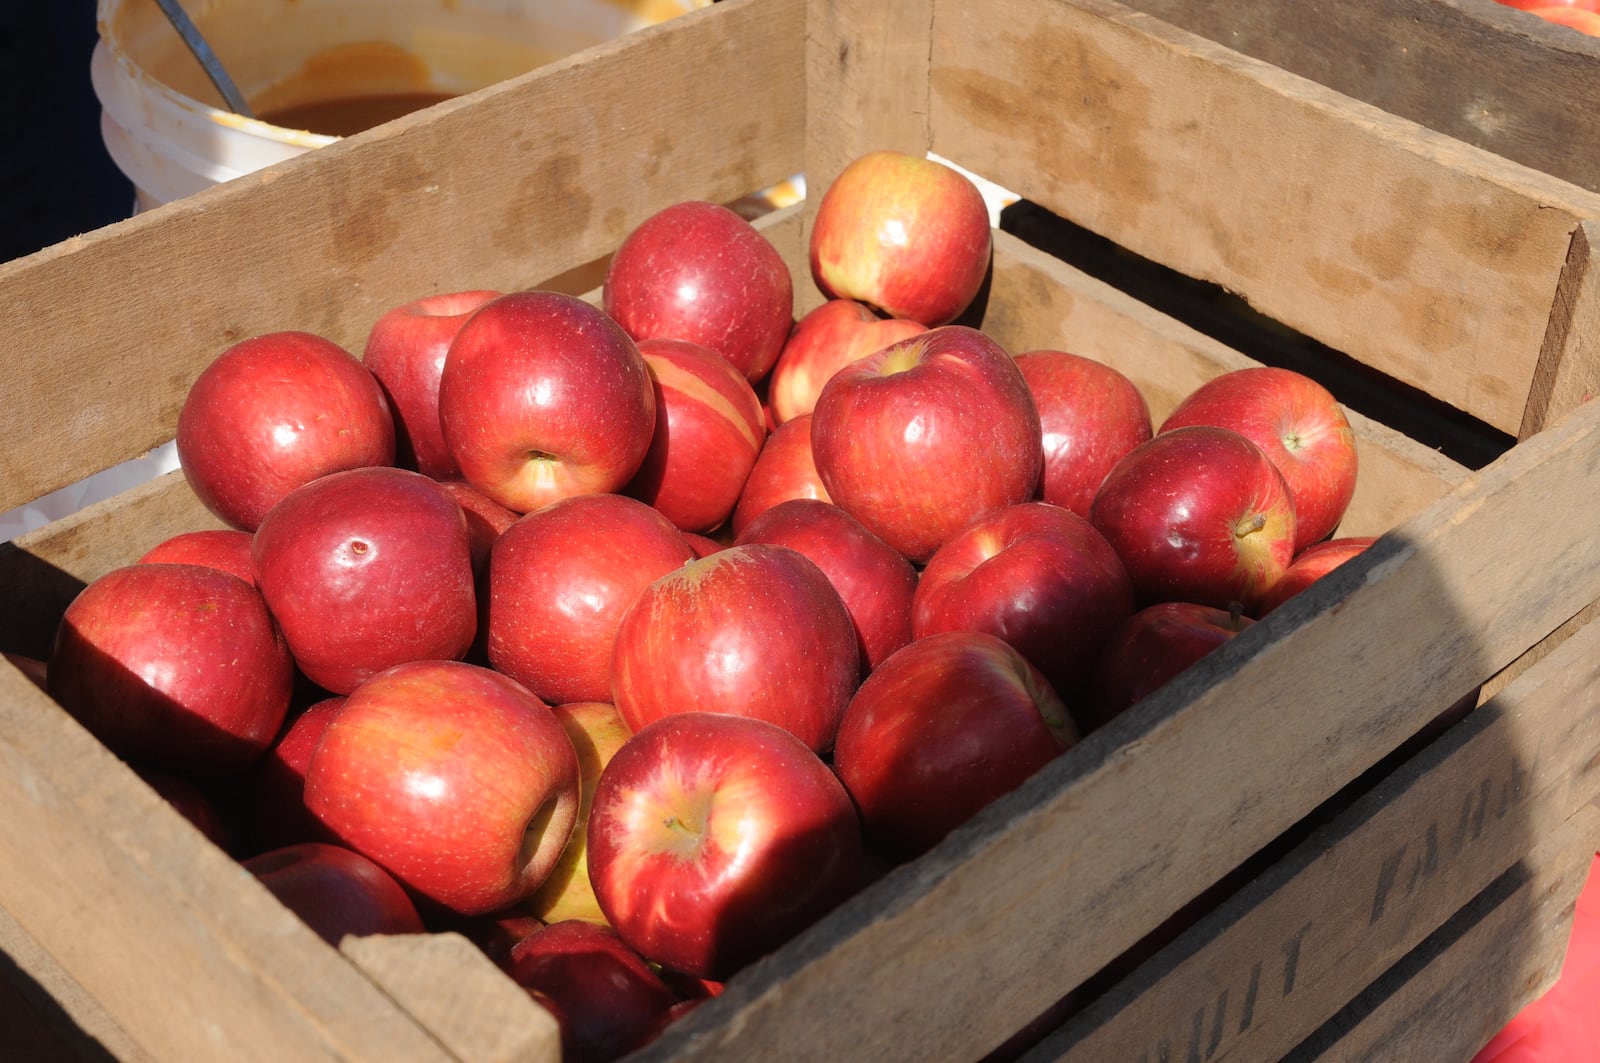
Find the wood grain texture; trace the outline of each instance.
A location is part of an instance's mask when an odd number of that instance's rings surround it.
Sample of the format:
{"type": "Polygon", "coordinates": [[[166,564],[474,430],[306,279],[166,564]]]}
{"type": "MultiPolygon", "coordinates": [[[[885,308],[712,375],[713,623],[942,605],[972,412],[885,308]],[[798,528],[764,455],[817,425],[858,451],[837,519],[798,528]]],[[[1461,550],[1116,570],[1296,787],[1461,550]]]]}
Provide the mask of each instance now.
{"type": "Polygon", "coordinates": [[[482,951],[457,933],[346,938],[339,947],[369,978],[437,1037],[463,1063],[561,1063],[560,1031],[556,1020],[489,961],[482,951]]]}
{"type": "Polygon", "coordinates": [[[1379,979],[1321,1031],[1283,1058],[1287,1062],[1469,1059],[1526,1005],[1554,984],[1561,971],[1578,895],[1584,887],[1600,837],[1600,817],[1591,805],[1546,837],[1528,858],[1501,877],[1416,950],[1379,979]]]}
{"type": "Polygon", "coordinates": [[[1600,235],[1600,223],[1586,221],[1575,229],[1557,290],[1518,436],[1524,438],[1542,429],[1600,392],[1600,266],[1597,262],[1597,239],[1600,235]]]}
{"type": "Polygon", "coordinates": [[[439,290],[525,287],[609,251],[646,215],[681,199],[729,200],[784,179],[802,167],[804,5],[798,0],[730,0],[611,43],[1,266],[0,290],[16,324],[0,395],[0,512],[170,440],[187,387],[202,368],[234,342],[266,331],[304,328],[359,352],[371,323],[388,307],[439,290]]]}
{"type": "Polygon", "coordinates": [[[1592,190],[1600,189],[1600,147],[1592,116],[1600,111],[1600,41],[1488,0],[1355,0],[1337,5],[1293,5],[1267,0],[1128,0],[1129,6],[1438,131],[1592,190]]]}
{"type": "Polygon", "coordinates": [[[111,1063],[152,1063],[149,1057],[108,1017],[97,1001],[63,973],[53,959],[0,908],[0,1032],[0,1046],[13,1058],[41,1063],[111,1063]]]}
{"type": "Polygon", "coordinates": [[[1105,0],[1052,3],[998,0],[991,5],[943,5],[934,21],[931,115],[933,150],[1144,256],[1237,293],[1258,311],[1510,433],[1520,424],[1572,231],[1586,218],[1600,217],[1600,196],[1443,136],[1105,0]]]}
{"type": "Polygon", "coordinates": [[[1030,1053],[1029,1063],[1050,1059],[1095,1060],[1201,1053],[1206,1060],[1280,1058],[1338,1012],[1358,993],[1600,794],[1600,733],[1593,727],[1592,708],[1600,698],[1600,629],[1590,626],[1569,640],[1311,838],[1030,1053]]]}
{"type": "Polygon", "coordinates": [[[1600,410],[1585,406],[1564,423],[1536,436],[1193,668],[1187,677],[1119,718],[984,812],[919,861],[891,874],[664,1035],[651,1058],[748,1058],[764,1045],[785,1045],[798,1058],[834,1059],[847,1053],[889,1059],[982,1055],[1149,932],[1206,884],[1212,883],[1600,593],[1600,546],[1587,531],[1600,516],[1600,410]],[[1008,991],[975,999],[963,986],[1004,983],[1008,991]],[[1543,515],[1558,503],[1569,519],[1552,523],[1543,515]]]}

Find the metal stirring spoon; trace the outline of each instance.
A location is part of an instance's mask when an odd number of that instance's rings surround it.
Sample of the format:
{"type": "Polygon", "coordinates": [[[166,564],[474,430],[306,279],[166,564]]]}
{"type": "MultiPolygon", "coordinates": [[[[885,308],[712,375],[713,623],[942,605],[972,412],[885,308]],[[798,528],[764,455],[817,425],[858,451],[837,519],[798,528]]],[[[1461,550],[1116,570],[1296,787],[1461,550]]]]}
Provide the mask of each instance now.
{"type": "Polygon", "coordinates": [[[254,118],[253,112],[233,82],[196,26],[176,0],[156,0],[158,5],[202,67],[231,111],[245,117],[254,118]]]}

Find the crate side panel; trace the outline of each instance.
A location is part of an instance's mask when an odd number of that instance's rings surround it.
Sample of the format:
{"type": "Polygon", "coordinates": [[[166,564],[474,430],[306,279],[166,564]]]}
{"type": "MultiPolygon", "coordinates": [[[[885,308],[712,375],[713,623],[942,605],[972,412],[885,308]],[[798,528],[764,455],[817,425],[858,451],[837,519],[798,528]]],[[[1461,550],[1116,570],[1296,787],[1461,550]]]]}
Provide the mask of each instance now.
{"type": "Polygon", "coordinates": [[[801,166],[804,93],[803,4],[799,0],[734,0],[649,29],[1,266],[0,300],[19,327],[10,344],[12,367],[0,384],[0,512],[172,439],[183,397],[200,369],[234,342],[266,331],[304,328],[359,352],[372,322],[388,307],[437,290],[525,287],[608,252],[648,214],[683,198],[730,200],[795,173],[801,166]]]}
{"type": "Polygon", "coordinates": [[[1600,215],[1600,197],[1444,137],[1104,0],[1049,4],[1010,0],[980,7],[941,5],[935,23],[931,101],[933,149],[1148,258],[1240,294],[1256,309],[1510,433],[1518,431],[1572,229],[1581,218],[1600,215]]]}
{"type": "Polygon", "coordinates": [[[831,1059],[850,1054],[893,1060],[986,1053],[1150,932],[1194,895],[1257,851],[1443,710],[1600,594],[1600,546],[1587,531],[1600,516],[1600,409],[1586,406],[1564,423],[1525,442],[1435,505],[1196,665],[1186,677],[1112,722],[916,862],[888,876],[663,1036],[657,1058],[748,1058],[775,1044],[803,1058],[831,1059]],[[963,988],[1001,978],[1009,992],[976,999],[963,988]],[[1559,502],[1572,519],[1552,523],[1544,515],[1559,502]]]}
{"type": "Polygon", "coordinates": [[[1573,637],[1444,737],[1404,765],[1368,795],[1161,954],[1042,1044],[1036,1058],[1094,1060],[1185,1045],[1198,1029],[1207,1057],[1277,1059],[1333,1016],[1381,971],[1394,964],[1600,792],[1600,735],[1592,725],[1591,708],[1600,697],[1600,674],[1585,664],[1600,653],[1600,631],[1591,626],[1573,637]]]}

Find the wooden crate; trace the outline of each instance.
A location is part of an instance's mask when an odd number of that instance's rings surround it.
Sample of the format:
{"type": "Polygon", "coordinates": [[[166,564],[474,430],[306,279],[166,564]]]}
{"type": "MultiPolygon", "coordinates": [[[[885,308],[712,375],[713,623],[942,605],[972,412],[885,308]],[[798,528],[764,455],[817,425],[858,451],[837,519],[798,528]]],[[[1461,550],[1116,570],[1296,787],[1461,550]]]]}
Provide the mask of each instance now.
{"type": "MultiPolygon", "coordinates": [[[[859,152],[882,146],[940,153],[1149,258],[1227,287],[1270,316],[1524,440],[1473,474],[1390,427],[1357,417],[1363,478],[1345,531],[1386,533],[1376,546],[1087,741],[919,860],[891,873],[669,1030],[644,1058],[979,1058],[1120,960],[1143,962],[1038,1047],[1044,1053],[1115,1020],[1145,1036],[1138,1007],[1187,1038],[1196,1008],[1252,1000],[1239,1059],[1293,1049],[1472,902],[1511,914],[1540,874],[1570,881],[1559,856],[1595,843],[1583,810],[1600,785],[1581,722],[1597,702],[1588,671],[1571,665],[1593,637],[1573,619],[1600,596],[1600,407],[1575,408],[1596,376],[1591,229],[1600,198],[1101,0],[733,0],[1,267],[0,291],[19,332],[0,392],[0,510],[24,502],[170,438],[188,382],[237,338],[277,328],[308,328],[354,348],[387,306],[433,289],[529,286],[605,254],[649,212],[684,198],[728,200],[803,170],[816,188],[859,152]],[[1386,757],[1454,700],[1487,683],[1495,696],[1226,900],[1211,890],[1386,757]],[[1267,962],[1295,955],[1293,991],[1262,997],[1267,962]],[[1159,951],[1147,947],[1179,912],[1202,920],[1159,951]]],[[[554,1025],[460,937],[321,942],[13,669],[0,665],[0,944],[69,1024],[121,1059],[552,1059],[554,1025]]],[[[1143,387],[1159,417],[1191,387],[1248,359],[1002,233],[982,324],[1010,350],[1061,345],[1117,364],[1143,387]]],[[[0,649],[40,654],[75,590],[175,531],[215,524],[173,475],[0,548],[0,649]]],[[[810,306],[803,209],[766,220],[810,306]]],[[[1508,915],[1499,945],[1548,970],[1551,937],[1508,915]]],[[[1526,990],[1489,986],[1479,1003],[1509,1015],[1526,990]]],[[[1459,946],[1426,969],[1459,973],[1459,946]]],[[[1143,1047],[1132,1034],[1112,1046],[1130,1059],[1143,1047]]]]}

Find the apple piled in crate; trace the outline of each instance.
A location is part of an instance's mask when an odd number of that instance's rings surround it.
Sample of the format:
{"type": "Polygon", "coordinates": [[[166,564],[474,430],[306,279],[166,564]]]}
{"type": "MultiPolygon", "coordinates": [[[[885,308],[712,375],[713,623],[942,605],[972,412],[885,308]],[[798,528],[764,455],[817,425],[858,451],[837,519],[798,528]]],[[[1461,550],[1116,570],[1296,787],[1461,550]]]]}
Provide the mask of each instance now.
{"type": "Polygon", "coordinates": [[[967,177],[930,160],[881,151],[857,159],[823,194],[812,229],[811,273],[827,301],[795,323],[792,280],[773,245],[726,207],[678,203],[638,225],[612,257],[600,306],[548,290],[448,292],[399,305],[373,323],[362,359],[305,331],[264,334],[225,350],[195,381],[180,416],[177,443],[188,483],[229,529],[186,532],[88,585],[67,610],[40,684],[324,936],[450,929],[465,933],[558,1018],[572,1059],[607,1059],[631,1050],[895,863],[918,857],[979,810],[1370,540],[1333,540],[1357,472],[1350,428],[1333,396],[1300,374],[1265,367],[1230,373],[1200,388],[1155,431],[1144,397],[1116,370],[1059,349],[1010,353],[963,317],[981,289],[992,251],[986,204],[967,177]]]}

